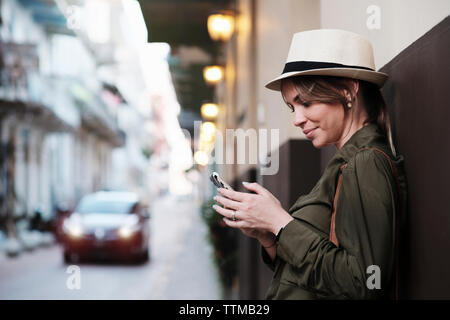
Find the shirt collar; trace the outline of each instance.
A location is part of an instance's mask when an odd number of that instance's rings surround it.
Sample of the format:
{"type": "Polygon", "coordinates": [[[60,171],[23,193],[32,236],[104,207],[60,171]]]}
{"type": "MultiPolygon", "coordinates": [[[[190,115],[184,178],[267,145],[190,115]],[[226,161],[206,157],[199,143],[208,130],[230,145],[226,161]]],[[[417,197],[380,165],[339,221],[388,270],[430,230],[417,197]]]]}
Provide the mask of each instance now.
{"type": "Polygon", "coordinates": [[[354,133],[350,138],[336,153],[335,158],[339,158],[346,162],[355,155],[358,150],[367,147],[377,146],[387,152],[391,155],[391,151],[387,144],[385,137],[380,129],[377,124],[370,123],[364,126],[354,133]]]}

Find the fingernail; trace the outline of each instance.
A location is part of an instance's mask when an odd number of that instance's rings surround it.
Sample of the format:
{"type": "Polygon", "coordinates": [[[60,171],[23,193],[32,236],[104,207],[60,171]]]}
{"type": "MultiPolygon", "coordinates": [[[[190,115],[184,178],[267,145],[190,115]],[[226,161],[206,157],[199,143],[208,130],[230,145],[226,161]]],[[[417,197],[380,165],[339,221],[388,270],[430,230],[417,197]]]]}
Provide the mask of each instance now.
{"type": "Polygon", "coordinates": [[[217,209],[215,208],[218,206],[214,205],[212,207],[213,209],[217,209]]]}
{"type": "Polygon", "coordinates": [[[242,183],[245,185],[249,184],[249,182],[243,181],[242,183]]]}
{"type": "Polygon", "coordinates": [[[213,200],[216,200],[216,196],[215,197],[214,195],[213,200]]]}

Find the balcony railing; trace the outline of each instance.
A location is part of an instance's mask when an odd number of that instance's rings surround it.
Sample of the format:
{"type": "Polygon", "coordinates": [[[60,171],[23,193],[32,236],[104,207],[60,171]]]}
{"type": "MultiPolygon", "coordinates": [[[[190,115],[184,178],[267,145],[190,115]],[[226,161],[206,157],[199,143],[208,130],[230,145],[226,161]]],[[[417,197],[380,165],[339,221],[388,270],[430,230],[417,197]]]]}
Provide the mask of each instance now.
{"type": "MultiPolygon", "coordinates": [[[[77,128],[83,123],[112,141],[123,141],[123,137],[119,131],[117,117],[117,110],[113,110],[102,98],[99,91],[89,88],[79,79],[52,76],[39,73],[39,61],[36,51],[36,46],[26,44],[0,43],[0,100],[8,102],[8,108],[14,108],[14,104],[39,106],[50,110],[65,123],[73,128],[77,128]]],[[[19,110],[6,110],[10,112],[26,112],[26,107],[19,110]]]]}

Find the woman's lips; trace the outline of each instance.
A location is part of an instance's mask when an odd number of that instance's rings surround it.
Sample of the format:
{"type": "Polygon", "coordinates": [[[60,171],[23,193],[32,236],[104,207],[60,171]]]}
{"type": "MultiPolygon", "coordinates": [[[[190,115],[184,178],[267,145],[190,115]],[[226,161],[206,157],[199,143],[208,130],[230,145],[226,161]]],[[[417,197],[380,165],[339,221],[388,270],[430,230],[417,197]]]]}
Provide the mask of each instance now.
{"type": "Polygon", "coordinates": [[[306,133],[305,134],[308,139],[309,139],[311,138],[316,128],[313,129],[305,132],[308,132],[306,133]]]}

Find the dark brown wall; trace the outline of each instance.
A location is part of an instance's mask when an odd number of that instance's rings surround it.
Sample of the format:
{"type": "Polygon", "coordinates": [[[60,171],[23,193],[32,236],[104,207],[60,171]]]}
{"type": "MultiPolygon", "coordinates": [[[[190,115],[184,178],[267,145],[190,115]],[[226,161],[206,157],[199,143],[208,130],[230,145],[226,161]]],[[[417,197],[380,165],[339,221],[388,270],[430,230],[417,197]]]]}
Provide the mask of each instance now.
{"type": "Polygon", "coordinates": [[[263,183],[264,187],[271,191],[280,201],[285,210],[288,210],[295,202],[300,195],[309,193],[320,178],[321,168],[321,155],[320,150],[316,149],[309,140],[290,140],[279,147],[279,157],[280,161],[279,170],[276,175],[271,175],[263,176],[263,183]]]}
{"type": "Polygon", "coordinates": [[[406,231],[402,237],[406,245],[402,251],[400,293],[401,298],[425,299],[436,298],[450,298],[450,153],[450,123],[450,80],[450,17],[447,18],[407,48],[381,69],[391,76],[382,90],[389,108],[394,128],[397,151],[405,157],[405,170],[407,175],[409,196],[406,231]]]}
{"type": "Polygon", "coordinates": [[[323,173],[327,166],[329,161],[330,161],[335,154],[337,150],[335,146],[333,145],[325,147],[324,146],[321,150],[321,174],[323,173]]]}

